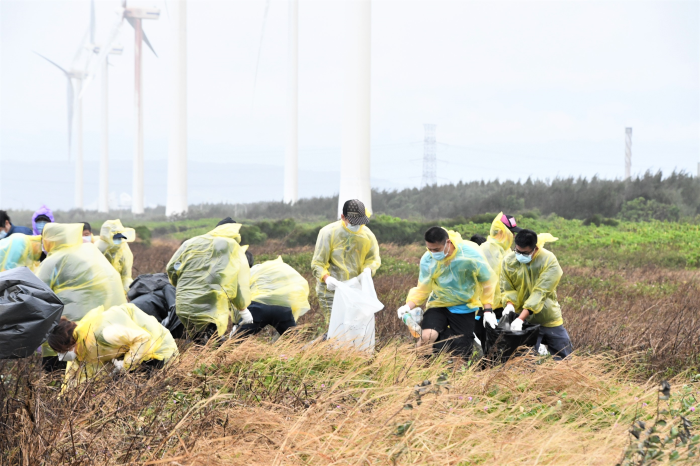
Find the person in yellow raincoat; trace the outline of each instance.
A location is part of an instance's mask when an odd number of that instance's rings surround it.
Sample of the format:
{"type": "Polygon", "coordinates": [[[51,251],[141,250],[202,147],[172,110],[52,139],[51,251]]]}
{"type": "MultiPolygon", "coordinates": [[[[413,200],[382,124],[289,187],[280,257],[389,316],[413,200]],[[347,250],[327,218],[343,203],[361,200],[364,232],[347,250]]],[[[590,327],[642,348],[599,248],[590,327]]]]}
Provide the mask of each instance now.
{"type": "Polygon", "coordinates": [[[251,267],[251,302],[248,308],[253,318],[253,323],[241,326],[239,331],[251,334],[256,334],[263,330],[267,325],[271,325],[281,335],[296,325],[297,319],[310,310],[310,305],[308,301],[309,287],[307,280],[288,264],[284,263],[281,256],[274,260],[270,260],[254,266],[254,259],[252,253],[245,251],[246,256],[251,267]]]}
{"type": "MultiPolygon", "coordinates": [[[[123,291],[120,276],[95,246],[82,241],[83,224],[71,224],[47,223],[42,234],[43,245],[48,257],[42,262],[37,271],[37,276],[49,286],[64,304],[63,316],[72,321],[78,322],[91,310],[99,306],[110,307],[126,303],[126,297],[123,291]]],[[[46,343],[42,348],[45,370],[53,370],[61,368],[55,352],[46,343]]]]}
{"type": "Polygon", "coordinates": [[[504,259],[501,273],[502,303],[515,308],[521,314],[511,324],[511,331],[520,331],[525,321],[540,325],[539,337],[535,347],[536,353],[541,343],[547,345],[549,352],[557,359],[565,358],[573,351],[568,333],[564,327],[560,306],[557,299],[556,289],[563,272],[554,254],[543,247],[545,242],[550,242],[557,239],[548,234],[538,235],[530,230],[523,229],[515,237],[515,251],[508,253],[504,259]]]}
{"type": "Polygon", "coordinates": [[[86,314],[78,323],[64,317],[48,336],[48,343],[52,349],[58,353],[60,359],[68,362],[65,378],[65,386],[73,386],[93,377],[105,366],[112,372],[128,371],[140,366],[149,369],[159,369],[178,353],[177,345],[168,330],[159,324],[155,318],[146,314],[133,304],[124,304],[106,309],[100,305],[86,314]]]}
{"type": "Polygon", "coordinates": [[[166,269],[171,284],[176,287],[176,313],[183,324],[188,337],[203,343],[215,333],[220,337],[224,335],[230,323],[237,324],[245,324],[252,323],[252,318],[247,308],[250,303],[250,270],[244,249],[240,246],[241,237],[239,233],[241,225],[236,223],[230,217],[220,221],[216,228],[206,234],[189,239],[182,244],[168,263],[166,269]]]}
{"type": "Polygon", "coordinates": [[[369,218],[366,208],[360,200],[354,199],[345,202],[342,209],[341,219],[322,228],[319,232],[311,264],[313,275],[317,279],[316,290],[320,306],[327,324],[328,324],[332,307],[335,289],[338,282],[346,281],[360,275],[368,267],[374,276],[381,263],[378,243],[375,236],[367,226],[369,218]]]}
{"type": "Polygon", "coordinates": [[[448,347],[460,356],[469,357],[472,352],[476,314],[481,308],[490,312],[492,308],[494,292],[497,285],[497,278],[489,266],[479,247],[471,241],[463,241],[459,233],[439,227],[431,227],[424,235],[427,251],[421,258],[418,285],[410,290],[405,305],[398,309],[399,318],[403,320],[404,316],[418,306],[423,306],[425,310],[422,322],[422,333],[417,346],[433,345],[436,341],[456,337],[448,343],[448,347]]]}
{"type": "Polygon", "coordinates": [[[16,233],[0,241],[0,272],[20,267],[28,267],[32,272],[36,272],[41,262],[39,262],[42,252],[41,236],[26,235],[21,233],[16,233]]]}
{"type": "Polygon", "coordinates": [[[119,219],[116,220],[108,220],[102,226],[100,232],[100,237],[96,240],[95,244],[120,275],[123,287],[125,293],[127,293],[132,282],[133,253],[127,243],[135,241],[135,229],[124,227],[119,219]]]}

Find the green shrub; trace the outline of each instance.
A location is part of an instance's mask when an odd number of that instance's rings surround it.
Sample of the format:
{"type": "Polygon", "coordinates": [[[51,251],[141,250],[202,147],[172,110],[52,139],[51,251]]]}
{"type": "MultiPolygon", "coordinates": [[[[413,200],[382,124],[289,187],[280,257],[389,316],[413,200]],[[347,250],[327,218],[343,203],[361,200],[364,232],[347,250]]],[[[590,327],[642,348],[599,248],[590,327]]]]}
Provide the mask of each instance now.
{"type": "Polygon", "coordinates": [[[486,223],[491,224],[496,216],[499,214],[497,213],[485,213],[483,214],[479,214],[472,217],[468,219],[468,223],[469,222],[477,224],[481,224],[486,223]]]}
{"type": "Polygon", "coordinates": [[[298,225],[287,237],[286,244],[290,246],[296,246],[315,245],[318,234],[322,226],[310,226],[298,225]]]}
{"type": "Polygon", "coordinates": [[[266,234],[268,238],[285,238],[295,229],[296,223],[294,219],[289,218],[285,219],[272,221],[263,221],[255,223],[255,224],[262,232],[266,234]]]}
{"type": "Polygon", "coordinates": [[[152,237],[151,230],[147,227],[142,225],[134,227],[135,232],[138,239],[143,243],[150,246],[152,237]]]}
{"type": "Polygon", "coordinates": [[[611,226],[618,226],[620,222],[618,220],[610,218],[606,218],[598,214],[594,214],[594,215],[586,219],[582,223],[582,225],[587,226],[593,225],[598,226],[602,225],[611,226]]]}
{"type": "Polygon", "coordinates": [[[241,244],[261,244],[265,242],[268,236],[258,227],[254,225],[242,225],[240,230],[241,238],[241,244]]]}
{"type": "Polygon", "coordinates": [[[619,217],[625,220],[636,222],[656,220],[665,221],[678,221],[680,218],[680,210],[678,206],[659,202],[653,199],[650,200],[640,197],[633,200],[623,203],[619,217]]]}

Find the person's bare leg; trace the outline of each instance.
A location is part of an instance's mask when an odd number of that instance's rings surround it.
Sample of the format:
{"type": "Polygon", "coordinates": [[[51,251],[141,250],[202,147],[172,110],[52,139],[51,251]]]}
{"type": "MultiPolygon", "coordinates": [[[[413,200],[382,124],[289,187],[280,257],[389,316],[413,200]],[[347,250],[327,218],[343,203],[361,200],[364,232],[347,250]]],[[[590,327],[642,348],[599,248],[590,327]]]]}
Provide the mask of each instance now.
{"type": "Polygon", "coordinates": [[[422,332],[421,337],[418,341],[416,345],[417,349],[423,346],[432,346],[437,339],[439,335],[437,331],[430,329],[423,329],[422,332]]]}

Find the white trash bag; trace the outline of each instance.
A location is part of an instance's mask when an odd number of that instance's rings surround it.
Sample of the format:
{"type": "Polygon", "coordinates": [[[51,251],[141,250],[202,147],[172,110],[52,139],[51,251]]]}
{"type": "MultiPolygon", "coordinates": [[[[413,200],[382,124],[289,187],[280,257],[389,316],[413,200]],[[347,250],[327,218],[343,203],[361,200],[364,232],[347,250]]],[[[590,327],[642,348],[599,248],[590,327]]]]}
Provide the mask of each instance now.
{"type": "Polygon", "coordinates": [[[375,339],[375,313],[383,309],[384,305],[378,300],[370,271],[366,270],[358,277],[339,283],[336,288],[331,313],[328,334],[328,338],[359,350],[374,351],[375,339]]]}

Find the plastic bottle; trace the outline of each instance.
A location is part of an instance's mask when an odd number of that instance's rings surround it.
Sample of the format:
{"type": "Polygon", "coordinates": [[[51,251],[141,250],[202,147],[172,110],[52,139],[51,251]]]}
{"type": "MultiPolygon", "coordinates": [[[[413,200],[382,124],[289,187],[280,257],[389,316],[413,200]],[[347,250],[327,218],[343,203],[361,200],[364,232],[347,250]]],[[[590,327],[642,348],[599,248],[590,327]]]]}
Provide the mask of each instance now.
{"type": "Polygon", "coordinates": [[[409,312],[408,312],[403,315],[402,319],[408,328],[411,334],[415,338],[420,338],[422,331],[420,324],[422,321],[422,308],[415,308],[409,312]]]}

